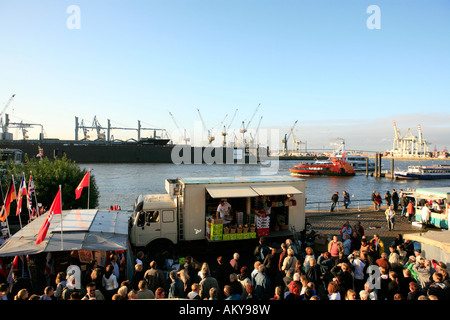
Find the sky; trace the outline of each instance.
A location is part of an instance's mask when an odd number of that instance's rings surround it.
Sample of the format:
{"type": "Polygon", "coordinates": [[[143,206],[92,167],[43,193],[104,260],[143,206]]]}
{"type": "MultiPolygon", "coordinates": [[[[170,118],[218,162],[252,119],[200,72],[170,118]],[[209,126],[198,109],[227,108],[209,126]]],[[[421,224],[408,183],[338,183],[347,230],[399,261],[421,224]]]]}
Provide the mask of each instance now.
{"type": "MultiPolygon", "coordinates": [[[[229,132],[239,130],[243,123],[254,132],[259,124],[260,142],[276,145],[295,123],[294,134],[310,150],[332,148],[344,138],[348,150],[384,151],[391,148],[394,136],[393,120],[403,135],[409,129],[416,136],[421,125],[424,138],[440,151],[450,145],[450,2],[443,0],[341,0],[232,0],[52,1],[0,0],[0,106],[4,107],[12,95],[16,95],[5,111],[12,122],[42,124],[46,138],[75,139],[75,116],[90,126],[95,116],[104,128],[109,120],[115,128],[137,128],[138,119],[144,128],[164,128],[180,142],[180,132],[186,129],[195,145],[204,142],[195,135],[203,126],[198,109],[207,129],[218,129],[216,141],[221,142],[220,131],[225,124],[229,132]]],[[[118,139],[137,138],[136,131],[114,129],[111,134],[118,139]]],[[[28,132],[29,138],[37,138],[41,128],[33,125],[28,132]]],[[[10,128],[16,139],[23,136],[19,129],[10,128]]],[[[151,130],[143,131],[142,136],[150,135],[151,130]]],[[[289,149],[293,140],[290,136],[289,149]]]]}

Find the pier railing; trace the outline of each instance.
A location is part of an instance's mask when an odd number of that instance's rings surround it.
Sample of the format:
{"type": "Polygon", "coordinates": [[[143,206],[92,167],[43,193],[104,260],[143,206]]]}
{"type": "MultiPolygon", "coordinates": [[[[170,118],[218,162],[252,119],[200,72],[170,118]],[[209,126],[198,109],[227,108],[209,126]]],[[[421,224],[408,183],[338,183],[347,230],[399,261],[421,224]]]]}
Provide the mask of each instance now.
{"type": "MultiPolygon", "coordinates": [[[[372,200],[368,199],[352,199],[347,209],[344,208],[344,201],[338,201],[334,209],[334,212],[337,212],[351,209],[352,210],[362,211],[363,209],[372,208],[373,204],[372,200]]],[[[331,200],[329,201],[311,202],[307,201],[305,208],[306,212],[329,212],[331,207],[331,200]]]]}

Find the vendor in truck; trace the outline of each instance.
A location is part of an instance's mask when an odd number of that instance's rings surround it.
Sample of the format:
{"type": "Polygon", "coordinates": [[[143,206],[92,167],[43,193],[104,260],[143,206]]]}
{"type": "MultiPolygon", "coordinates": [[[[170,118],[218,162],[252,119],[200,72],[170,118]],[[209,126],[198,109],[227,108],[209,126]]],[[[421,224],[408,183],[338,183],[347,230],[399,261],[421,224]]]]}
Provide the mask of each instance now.
{"type": "Polygon", "coordinates": [[[216,214],[216,218],[219,219],[223,219],[223,223],[226,224],[230,223],[232,219],[232,216],[230,215],[231,211],[231,205],[225,200],[227,199],[221,199],[220,203],[218,206],[216,214]]]}

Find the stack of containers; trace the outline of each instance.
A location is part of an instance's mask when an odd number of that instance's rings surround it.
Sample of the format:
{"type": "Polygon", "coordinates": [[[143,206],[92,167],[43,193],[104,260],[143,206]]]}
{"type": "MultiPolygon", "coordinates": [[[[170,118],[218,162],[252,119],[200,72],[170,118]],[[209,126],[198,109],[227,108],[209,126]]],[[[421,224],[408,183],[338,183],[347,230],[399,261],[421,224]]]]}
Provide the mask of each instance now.
{"type": "Polygon", "coordinates": [[[221,219],[212,219],[211,224],[211,232],[210,239],[211,241],[215,241],[222,240],[223,236],[223,220],[221,219]]]}
{"type": "Polygon", "coordinates": [[[259,237],[269,236],[270,220],[270,216],[256,216],[256,236],[259,237]]]}

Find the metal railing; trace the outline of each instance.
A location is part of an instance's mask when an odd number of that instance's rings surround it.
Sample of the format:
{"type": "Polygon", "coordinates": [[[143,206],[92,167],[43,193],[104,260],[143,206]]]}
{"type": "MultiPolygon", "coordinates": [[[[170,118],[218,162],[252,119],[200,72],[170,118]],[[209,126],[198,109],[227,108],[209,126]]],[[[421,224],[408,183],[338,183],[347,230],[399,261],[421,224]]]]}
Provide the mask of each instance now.
{"type": "MultiPolygon", "coordinates": [[[[344,209],[344,201],[338,201],[334,210],[335,212],[339,212],[339,210],[348,210],[351,209],[361,211],[361,208],[365,208],[374,206],[372,200],[368,199],[353,199],[348,206],[348,209],[344,209]]],[[[305,210],[310,212],[312,211],[316,212],[325,211],[330,211],[331,205],[332,201],[308,202],[307,200],[305,210]]]]}

